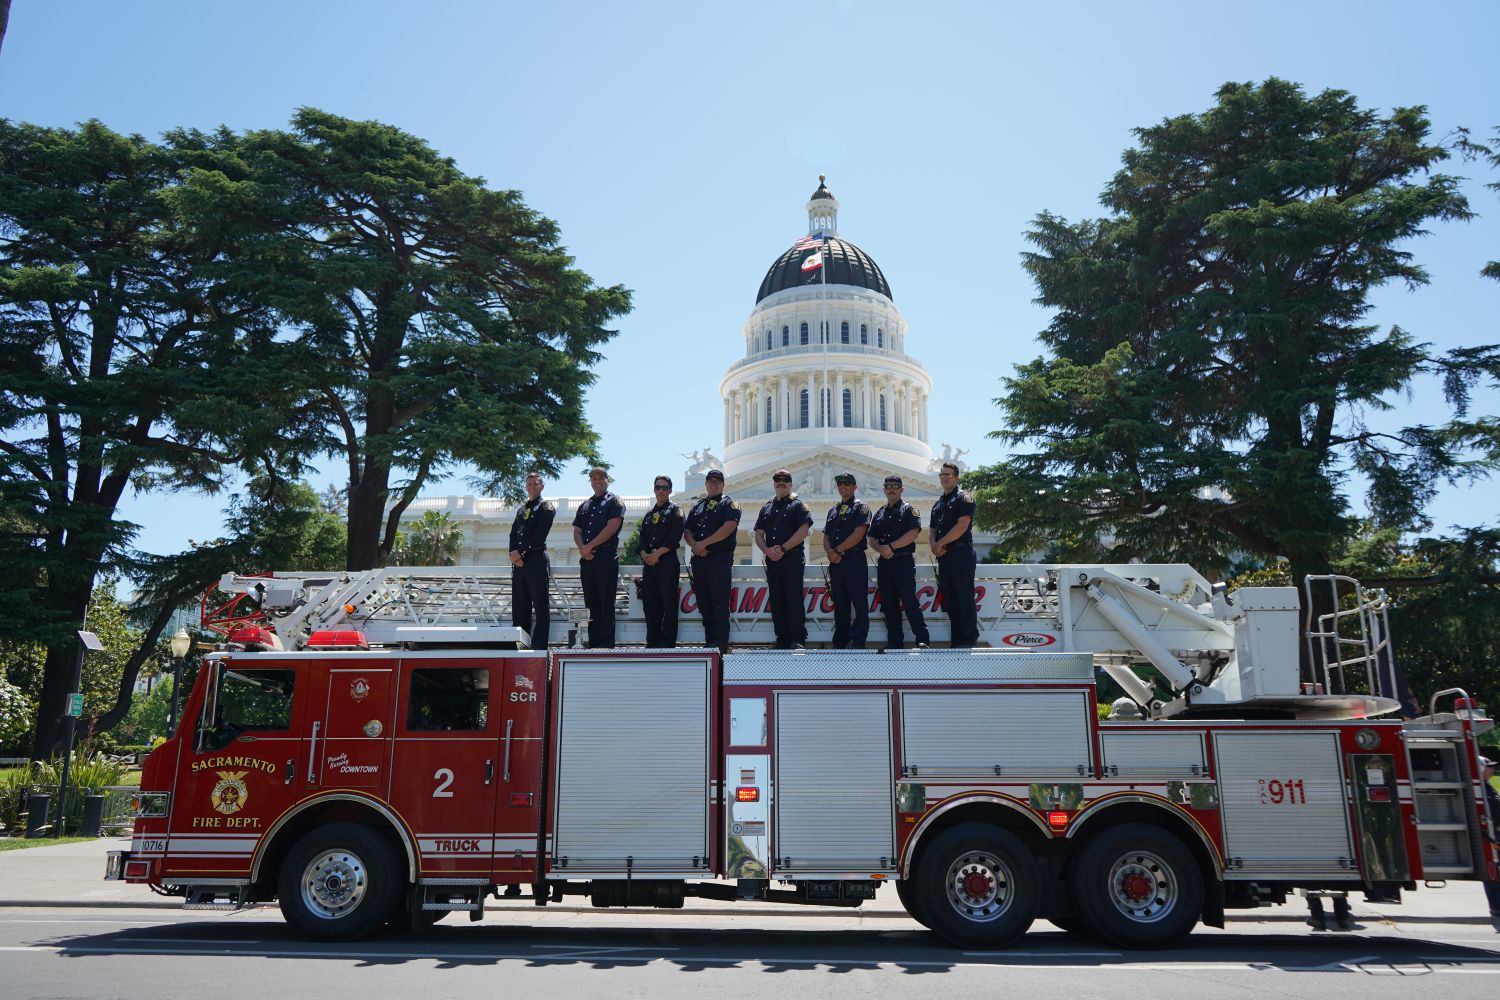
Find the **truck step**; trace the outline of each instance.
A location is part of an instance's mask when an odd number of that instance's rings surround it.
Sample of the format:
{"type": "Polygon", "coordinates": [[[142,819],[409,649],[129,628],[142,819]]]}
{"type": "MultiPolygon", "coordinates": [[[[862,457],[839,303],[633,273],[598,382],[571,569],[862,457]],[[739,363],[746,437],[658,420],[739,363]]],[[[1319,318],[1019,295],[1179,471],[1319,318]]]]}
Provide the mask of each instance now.
{"type": "Polygon", "coordinates": [[[225,910],[229,911],[243,909],[253,905],[248,898],[248,886],[241,884],[229,884],[225,885],[193,885],[187,887],[183,906],[184,910],[225,910]]]}

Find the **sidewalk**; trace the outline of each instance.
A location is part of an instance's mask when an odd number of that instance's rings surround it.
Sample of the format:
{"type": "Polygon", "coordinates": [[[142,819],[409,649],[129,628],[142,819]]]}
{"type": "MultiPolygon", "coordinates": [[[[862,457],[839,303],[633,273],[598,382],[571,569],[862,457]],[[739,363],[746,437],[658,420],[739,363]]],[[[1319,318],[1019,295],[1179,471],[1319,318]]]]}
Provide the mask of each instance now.
{"type": "MultiPolygon", "coordinates": [[[[0,907],[76,907],[180,909],[181,899],[154,894],[148,886],[103,880],[107,851],[128,849],[129,838],[101,838],[95,841],[0,852],[0,907]]],[[[1429,935],[1434,924],[1491,926],[1482,884],[1475,882],[1451,882],[1445,887],[1404,893],[1401,905],[1367,904],[1358,890],[1350,895],[1352,914],[1360,923],[1409,924],[1429,935]]],[[[761,914],[780,913],[812,916],[908,919],[892,889],[882,889],[876,899],[855,910],[756,903],[754,911],[761,914]]],[[[1306,919],[1308,909],[1304,901],[1294,898],[1284,906],[1228,912],[1229,927],[1244,923],[1296,924],[1306,919]]],[[[748,906],[689,898],[684,909],[688,912],[746,915],[748,906]]],[[[650,913],[648,909],[598,911],[576,896],[546,909],[556,912],[650,913]]]]}

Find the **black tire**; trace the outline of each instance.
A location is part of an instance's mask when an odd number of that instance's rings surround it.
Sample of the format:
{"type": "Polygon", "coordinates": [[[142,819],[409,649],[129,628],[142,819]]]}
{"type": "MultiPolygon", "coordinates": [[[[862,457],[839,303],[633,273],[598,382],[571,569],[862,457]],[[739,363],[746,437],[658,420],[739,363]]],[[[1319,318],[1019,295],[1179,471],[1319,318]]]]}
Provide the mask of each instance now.
{"type": "Polygon", "coordinates": [[[398,914],[406,886],[394,847],[373,828],[351,823],[334,823],[306,834],[288,854],[278,878],[279,905],[286,921],[301,934],[320,940],[354,940],[371,936],[398,914]]]}
{"type": "Polygon", "coordinates": [[[1196,925],[1203,910],[1204,888],[1201,870],[1189,850],[1171,833],[1146,824],[1128,824],[1105,832],[1084,847],[1070,873],[1070,888],[1075,910],[1100,937],[1121,947],[1135,949],[1160,949],[1179,943],[1196,925]]]}
{"type": "Polygon", "coordinates": [[[916,874],[914,898],[926,925],[947,942],[959,948],[1005,948],[1026,934],[1038,911],[1040,898],[1038,869],[1032,854],[1015,835],[984,823],[969,823],[945,831],[923,850],[916,874]]]}
{"type": "Polygon", "coordinates": [[[909,915],[924,927],[931,930],[931,926],[920,910],[917,900],[917,893],[914,882],[910,879],[894,881],[898,898],[909,915]]]}

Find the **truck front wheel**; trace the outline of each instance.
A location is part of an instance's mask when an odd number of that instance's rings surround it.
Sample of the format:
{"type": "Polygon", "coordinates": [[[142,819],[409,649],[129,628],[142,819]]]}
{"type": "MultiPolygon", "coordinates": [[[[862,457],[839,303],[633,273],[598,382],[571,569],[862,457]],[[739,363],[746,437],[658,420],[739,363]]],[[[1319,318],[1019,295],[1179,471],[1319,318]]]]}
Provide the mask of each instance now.
{"type": "Polygon", "coordinates": [[[405,883],[400,877],[397,857],[390,844],[370,827],[349,823],[335,823],[309,832],[293,848],[282,867],[278,882],[279,905],[286,921],[302,934],[321,940],[352,940],[367,937],[376,932],[397,913],[405,883]]]}
{"type": "Polygon", "coordinates": [[[1143,824],[1129,824],[1107,831],[1085,846],[1070,874],[1070,884],[1075,910],[1102,938],[1122,947],[1144,949],[1169,947],[1186,937],[1197,923],[1203,907],[1204,889],[1201,871],[1189,851],[1171,833],[1143,824]]]}
{"type": "Polygon", "coordinates": [[[982,823],[968,823],[943,832],[923,852],[916,873],[915,900],[921,921],[946,941],[958,947],[1004,948],[1022,937],[1033,922],[1039,907],[1039,877],[1036,862],[1024,844],[1010,832],[982,823]]]}

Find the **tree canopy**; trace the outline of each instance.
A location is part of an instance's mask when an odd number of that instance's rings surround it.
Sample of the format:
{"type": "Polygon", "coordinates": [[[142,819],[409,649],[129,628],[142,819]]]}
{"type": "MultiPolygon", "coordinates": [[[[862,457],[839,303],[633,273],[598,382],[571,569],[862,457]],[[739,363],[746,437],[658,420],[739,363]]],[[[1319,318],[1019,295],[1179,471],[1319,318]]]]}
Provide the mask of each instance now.
{"type": "Polygon", "coordinates": [[[1004,429],[991,435],[1026,450],[969,478],[979,494],[978,524],[999,530],[1010,550],[1061,545],[1060,557],[1177,559],[1222,572],[1236,553],[1288,558],[1294,575],[1327,571],[1333,552],[1354,527],[1347,490],[1353,471],[1369,482],[1367,501],[1379,523],[1424,528],[1423,508],[1439,483],[1487,475],[1496,465],[1494,423],[1463,419],[1471,386],[1500,372],[1495,347],[1476,347],[1440,355],[1399,327],[1382,331],[1371,321],[1369,292],[1392,281],[1415,287],[1429,280],[1408,247],[1431,223],[1471,216],[1455,178],[1434,169],[1467,144],[1462,134],[1435,141],[1423,108],[1398,108],[1382,116],[1335,89],[1310,97],[1296,85],[1272,78],[1261,84],[1227,84],[1209,110],[1136,130],[1137,142],[1102,195],[1109,216],[1073,223],[1043,211],[1034,221],[1024,265],[1054,316],[1040,338],[1048,352],[1004,380],[1004,429]],[[1452,422],[1388,430],[1367,420],[1424,371],[1440,375],[1457,414],[1452,422]]]}
{"type": "Polygon", "coordinates": [[[557,224],[527,207],[517,191],[493,190],[418,139],[392,127],[302,109],[288,131],[249,133],[242,148],[249,175],[238,182],[200,172],[190,183],[205,208],[262,228],[279,261],[270,295],[288,334],[280,352],[308,406],[309,428],[318,436],[317,453],[333,456],[348,470],[348,569],[373,568],[389,560],[402,514],[433,475],[460,464],[478,469],[480,489],[513,489],[526,470],[554,472],[569,458],[594,456],[596,436],[584,415],[584,391],[593,381],[598,348],[614,334],[605,324],[630,309],[630,293],[620,286],[597,287],[560,245],[557,224]]]}

